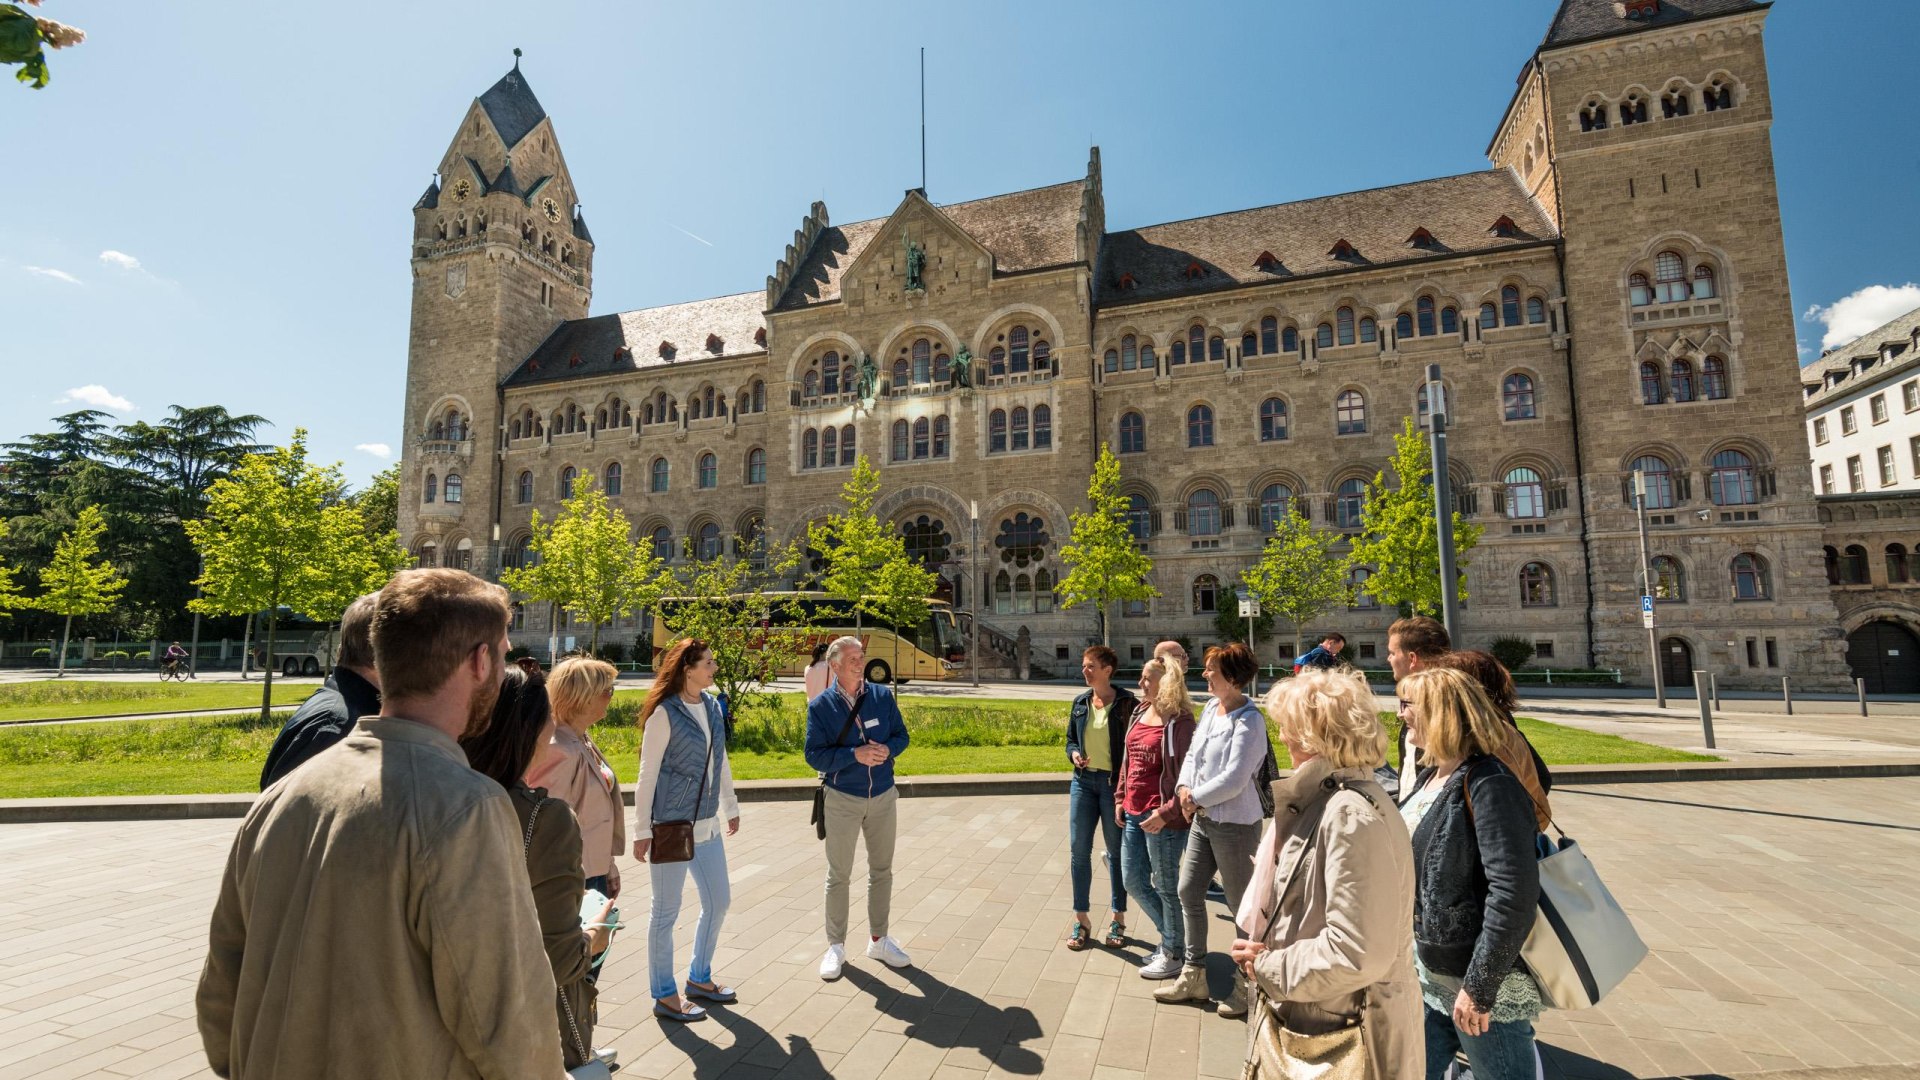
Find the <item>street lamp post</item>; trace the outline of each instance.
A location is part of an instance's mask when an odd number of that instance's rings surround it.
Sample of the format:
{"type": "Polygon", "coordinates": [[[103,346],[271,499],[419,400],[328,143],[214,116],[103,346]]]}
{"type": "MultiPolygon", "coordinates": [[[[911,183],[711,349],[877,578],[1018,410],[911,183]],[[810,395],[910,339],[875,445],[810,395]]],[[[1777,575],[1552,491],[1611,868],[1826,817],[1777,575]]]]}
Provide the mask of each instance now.
{"type": "MultiPolygon", "coordinates": [[[[201,621],[201,613],[196,609],[193,613],[191,647],[189,655],[189,678],[197,680],[197,663],[201,621]]],[[[199,558],[199,578],[204,578],[204,554],[199,558]]],[[[195,591],[196,599],[201,596],[201,587],[196,583],[195,591]]]]}
{"type": "Polygon", "coordinates": [[[980,578],[979,565],[979,521],[977,500],[971,500],[970,507],[971,540],[969,554],[971,566],[973,616],[971,620],[971,640],[969,646],[969,653],[973,687],[981,686],[980,669],[982,658],[980,650],[980,624],[985,592],[980,578]]]}
{"type": "Polygon", "coordinates": [[[1633,474],[1642,575],[1644,588],[1641,600],[1643,624],[1648,633],[1650,662],[1657,707],[1664,709],[1666,705],[1665,691],[1654,611],[1655,582],[1652,577],[1649,551],[1646,478],[1643,471],[1636,469],[1633,474]]]}
{"type": "Polygon", "coordinates": [[[1428,364],[1426,388],[1429,410],[1433,487],[1434,491],[1443,622],[1450,640],[1459,644],[1459,615],[1450,488],[1447,459],[1446,416],[1445,391],[1440,364],[1428,364]]]}

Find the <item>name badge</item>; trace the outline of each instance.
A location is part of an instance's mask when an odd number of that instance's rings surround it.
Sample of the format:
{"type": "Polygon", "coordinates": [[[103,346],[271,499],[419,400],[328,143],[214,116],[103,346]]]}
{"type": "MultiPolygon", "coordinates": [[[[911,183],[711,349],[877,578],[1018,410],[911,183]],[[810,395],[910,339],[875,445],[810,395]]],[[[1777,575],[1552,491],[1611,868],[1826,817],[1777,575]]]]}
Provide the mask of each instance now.
{"type": "Polygon", "coordinates": [[[864,727],[869,728],[877,727],[880,722],[876,719],[868,719],[864,721],[864,727]]]}

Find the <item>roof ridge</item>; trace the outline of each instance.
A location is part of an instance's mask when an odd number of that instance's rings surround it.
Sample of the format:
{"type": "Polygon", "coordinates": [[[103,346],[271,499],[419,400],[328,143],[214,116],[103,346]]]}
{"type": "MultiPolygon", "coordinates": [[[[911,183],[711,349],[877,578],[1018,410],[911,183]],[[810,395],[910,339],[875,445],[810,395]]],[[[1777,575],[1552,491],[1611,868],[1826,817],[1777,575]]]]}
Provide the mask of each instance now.
{"type": "Polygon", "coordinates": [[[949,203],[935,203],[928,199],[929,203],[939,209],[945,210],[950,208],[986,202],[1053,189],[1085,184],[1085,178],[1081,177],[1055,183],[1038,185],[1023,189],[949,203]]]}
{"type": "Polygon", "coordinates": [[[1917,306],[1855,337],[1840,345],[1824,351],[1819,359],[1813,363],[1839,358],[1838,354],[1851,351],[1862,342],[1880,335],[1891,327],[1920,315],[1920,306],[1917,306]]]}
{"type": "MultiPolygon", "coordinates": [[[[1301,199],[1283,201],[1208,214],[1198,214],[1183,218],[1130,227],[1121,231],[1139,232],[1143,230],[1275,209],[1283,207],[1298,206],[1384,191],[1411,188],[1470,177],[1493,175],[1505,175],[1512,180],[1510,170],[1497,167],[1395,184],[1388,184],[1301,199]]],[[[1107,234],[1111,235],[1117,230],[1109,229],[1107,234]]]]}

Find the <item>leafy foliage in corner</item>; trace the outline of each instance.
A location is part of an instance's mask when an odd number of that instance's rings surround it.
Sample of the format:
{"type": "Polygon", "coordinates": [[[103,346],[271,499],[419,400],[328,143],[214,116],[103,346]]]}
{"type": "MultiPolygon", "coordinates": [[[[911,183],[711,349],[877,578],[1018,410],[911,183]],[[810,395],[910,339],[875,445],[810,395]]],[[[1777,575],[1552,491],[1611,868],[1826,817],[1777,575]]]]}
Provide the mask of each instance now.
{"type": "Polygon", "coordinates": [[[89,506],[81,510],[73,528],[58,544],[52,561],[40,574],[43,593],[35,602],[36,607],[65,617],[58,669],[62,676],[73,616],[100,613],[110,609],[126,585],[126,579],[107,561],[94,562],[100,550],[100,538],[107,528],[99,507],[89,506]]]}
{"type": "Polygon", "coordinates": [[[1495,639],[1490,643],[1488,650],[1499,662],[1511,671],[1519,669],[1533,658],[1535,651],[1534,646],[1525,639],[1513,636],[1503,636],[1495,639]]]}
{"type": "Polygon", "coordinates": [[[809,526],[807,545],[820,553],[826,569],[819,583],[826,592],[853,605],[857,628],[866,614],[900,625],[914,625],[927,620],[928,600],[938,577],[907,555],[903,538],[872,512],[880,485],[879,473],[864,454],[860,456],[842,490],[843,511],[809,526]]]}
{"type": "Polygon", "coordinates": [[[622,511],[612,506],[590,476],[582,474],[575,479],[573,490],[551,522],[543,522],[537,510],[532,514],[527,566],[503,568],[501,582],[529,599],[554,603],[592,626],[588,654],[598,649],[600,625],[652,604],[661,596],[663,563],[649,545],[633,543],[630,523],[622,511]]]}
{"type": "Polygon", "coordinates": [[[1116,602],[1143,601],[1160,595],[1148,579],[1153,567],[1152,559],[1141,550],[1127,523],[1128,500],[1120,491],[1120,464],[1108,445],[1103,443],[1088,488],[1089,511],[1072,513],[1070,539],[1061,549],[1061,560],[1071,569],[1055,588],[1063,610],[1090,603],[1096,609],[1101,642],[1111,644],[1109,607],[1116,602]]]}
{"type": "Polygon", "coordinates": [[[1219,642],[1244,641],[1251,649],[1259,638],[1269,636],[1273,630],[1274,614],[1262,603],[1261,614],[1252,620],[1252,641],[1248,637],[1248,619],[1239,616],[1238,600],[1250,594],[1247,586],[1243,583],[1238,586],[1223,587],[1218,593],[1214,621],[1214,630],[1219,642]]]}
{"type": "MultiPolygon", "coordinates": [[[[1351,565],[1373,568],[1367,590],[1388,605],[1401,606],[1416,614],[1437,615],[1442,606],[1438,536],[1433,489],[1431,452],[1426,437],[1416,430],[1413,417],[1406,417],[1402,432],[1395,435],[1395,450],[1389,462],[1395,478],[1390,486],[1384,469],[1368,485],[1362,512],[1363,533],[1352,541],[1351,565]]],[[[1467,523],[1456,510],[1452,516],[1458,599],[1467,599],[1465,554],[1478,543],[1484,527],[1467,523]]]]}
{"type": "MultiPolygon", "coordinates": [[[[46,49],[58,49],[81,43],[85,38],[84,32],[49,19],[36,18],[18,6],[21,0],[13,0],[12,5],[0,6],[0,64],[22,65],[15,79],[36,89],[44,88],[51,78],[46,64],[46,49]]],[[[25,0],[27,4],[38,6],[39,0],[25,0]]]]}

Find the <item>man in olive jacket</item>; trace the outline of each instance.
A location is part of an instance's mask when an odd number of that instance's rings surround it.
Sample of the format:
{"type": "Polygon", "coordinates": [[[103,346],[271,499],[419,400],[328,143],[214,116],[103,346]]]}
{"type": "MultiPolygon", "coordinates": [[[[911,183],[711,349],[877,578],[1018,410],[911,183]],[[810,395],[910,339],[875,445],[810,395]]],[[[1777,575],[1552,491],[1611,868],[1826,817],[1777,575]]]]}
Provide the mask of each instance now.
{"type": "Polygon", "coordinates": [[[565,1077],[555,1017],[555,981],[542,941],[515,816],[504,789],[469,766],[456,738],[484,730],[501,686],[509,611],[505,590],[456,569],[403,571],[379,593],[371,632],[385,698],[382,716],[362,718],[350,736],[319,754],[260,797],[238,832],[221,883],[195,1006],[206,1055],[214,1074],[229,1078],[430,1077],[457,1080],[565,1077]]]}

